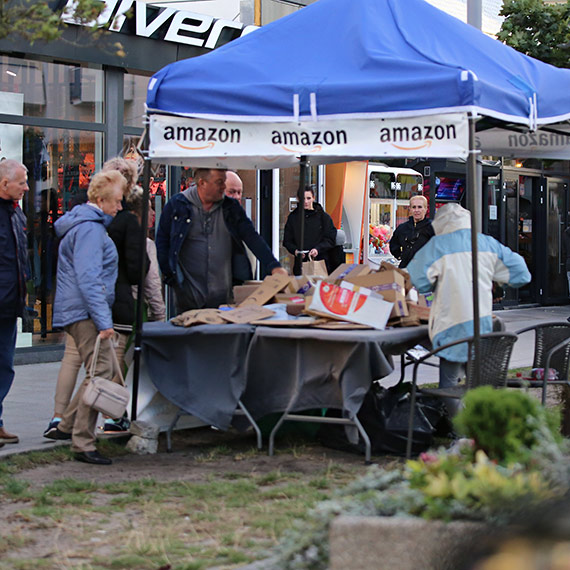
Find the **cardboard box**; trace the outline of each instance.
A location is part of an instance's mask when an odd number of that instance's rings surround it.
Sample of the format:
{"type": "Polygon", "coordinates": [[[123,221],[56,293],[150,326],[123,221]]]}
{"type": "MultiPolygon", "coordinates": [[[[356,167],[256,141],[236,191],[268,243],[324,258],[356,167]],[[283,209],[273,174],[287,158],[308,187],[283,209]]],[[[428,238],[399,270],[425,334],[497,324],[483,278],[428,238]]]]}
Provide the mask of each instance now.
{"type": "Polygon", "coordinates": [[[408,316],[408,310],[406,302],[405,283],[404,276],[398,271],[392,271],[385,269],[384,271],[371,273],[366,275],[353,277],[350,275],[344,280],[356,285],[370,289],[376,293],[378,293],[387,301],[393,303],[393,308],[391,317],[401,317],[408,316]]]}
{"type": "Polygon", "coordinates": [[[256,283],[244,283],[243,285],[233,286],[233,294],[234,302],[237,306],[241,303],[259,287],[262,282],[261,281],[256,283]]]}
{"type": "Polygon", "coordinates": [[[364,275],[369,274],[371,270],[368,265],[360,264],[353,264],[343,263],[336,268],[327,278],[327,281],[334,281],[346,279],[350,275],[354,277],[358,275],[364,275]]]}
{"type": "Polygon", "coordinates": [[[322,280],[315,289],[314,295],[307,302],[306,310],[309,314],[322,315],[332,318],[366,325],[380,330],[384,329],[394,304],[386,301],[369,289],[359,287],[344,281],[337,285],[322,280]]]}
{"type": "Polygon", "coordinates": [[[400,274],[404,279],[404,285],[406,293],[413,287],[408,271],[400,268],[386,261],[382,261],[379,268],[378,272],[387,271],[394,271],[400,274]]]}
{"type": "Polygon", "coordinates": [[[421,321],[425,323],[429,321],[430,309],[429,307],[422,306],[418,304],[408,301],[407,303],[409,315],[411,317],[417,317],[421,321]]]}
{"type": "Polygon", "coordinates": [[[291,278],[287,275],[277,274],[266,276],[261,284],[247,297],[239,304],[240,307],[253,304],[254,305],[263,305],[271,300],[276,294],[280,292],[288,286],[291,278]]]}
{"type": "Polygon", "coordinates": [[[423,294],[418,294],[418,305],[419,305],[423,307],[431,307],[432,304],[434,299],[434,295],[433,292],[429,292],[431,293],[423,294]]]}

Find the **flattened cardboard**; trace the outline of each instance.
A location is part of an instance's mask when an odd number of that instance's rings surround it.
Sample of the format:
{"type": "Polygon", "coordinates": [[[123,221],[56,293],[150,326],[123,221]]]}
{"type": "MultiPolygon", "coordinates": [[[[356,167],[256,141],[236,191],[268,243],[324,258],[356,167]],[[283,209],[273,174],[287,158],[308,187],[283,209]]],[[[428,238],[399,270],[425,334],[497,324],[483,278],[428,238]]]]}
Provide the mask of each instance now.
{"type": "Polygon", "coordinates": [[[369,289],[359,287],[344,281],[339,284],[320,282],[305,310],[310,314],[322,315],[335,319],[367,325],[380,330],[384,329],[394,304],[386,301],[369,289]]]}
{"type": "Polygon", "coordinates": [[[221,313],[221,317],[226,321],[240,324],[251,323],[255,321],[260,321],[274,315],[276,313],[272,310],[258,305],[247,305],[245,306],[236,308],[230,311],[225,311],[221,313]]]}
{"type": "Polygon", "coordinates": [[[243,301],[238,306],[255,305],[263,305],[268,302],[278,293],[288,286],[291,278],[287,275],[275,274],[266,277],[258,288],[254,291],[243,301]]]}
{"type": "Polygon", "coordinates": [[[357,276],[353,277],[349,275],[345,280],[346,281],[362,287],[366,287],[379,294],[386,300],[394,304],[392,311],[391,317],[397,317],[408,316],[408,310],[406,302],[405,285],[404,277],[397,271],[390,271],[386,269],[383,271],[375,272],[362,276],[357,276]]]}
{"type": "Polygon", "coordinates": [[[328,281],[333,281],[346,279],[350,274],[353,278],[359,275],[364,275],[369,274],[371,270],[369,266],[364,264],[355,264],[343,263],[336,268],[327,278],[328,281]]]}
{"type": "Polygon", "coordinates": [[[171,319],[170,322],[175,325],[187,327],[200,324],[226,324],[226,321],[222,317],[222,311],[215,309],[199,309],[197,310],[192,310],[186,311],[171,319]]]}

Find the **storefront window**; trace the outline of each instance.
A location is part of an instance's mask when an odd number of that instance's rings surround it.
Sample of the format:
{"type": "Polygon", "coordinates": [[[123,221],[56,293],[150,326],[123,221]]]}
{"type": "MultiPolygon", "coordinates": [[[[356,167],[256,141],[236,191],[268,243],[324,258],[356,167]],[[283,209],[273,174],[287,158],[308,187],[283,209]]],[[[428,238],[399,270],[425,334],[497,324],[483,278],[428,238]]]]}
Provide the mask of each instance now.
{"type": "MultiPolygon", "coordinates": [[[[22,206],[27,219],[29,255],[31,275],[27,285],[28,295],[27,307],[30,318],[24,321],[24,332],[42,333],[42,337],[52,331],[52,313],[55,290],[57,254],[57,241],[54,229],[55,221],[75,205],[87,200],[87,189],[91,175],[102,165],[102,134],[98,133],[61,129],[18,126],[22,131],[20,156],[10,156],[22,161],[28,169],[29,192],[25,195],[22,206]]],[[[0,125],[0,132],[6,125],[0,125]]]]}
{"type": "Polygon", "coordinates": [[[50,63],[0,56],[0,113],[23,115],[29,118],[37,117],[55,119],[94,122],[103,122],[104,73],[101,69],[50,63]]]}
{"type": "Polygon", "coordinates": [[[126,126],[142,128],[145,111],[145,106],[149,77],[130,74],[124,75],[124,125],[126,126]]]}

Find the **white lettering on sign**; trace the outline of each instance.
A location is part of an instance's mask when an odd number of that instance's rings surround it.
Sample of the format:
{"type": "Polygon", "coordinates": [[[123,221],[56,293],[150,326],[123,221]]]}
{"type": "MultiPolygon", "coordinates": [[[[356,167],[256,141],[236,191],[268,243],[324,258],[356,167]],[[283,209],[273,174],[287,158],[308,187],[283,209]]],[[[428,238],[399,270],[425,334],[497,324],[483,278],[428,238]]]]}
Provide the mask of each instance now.
{"type": "Polygon", "coordinates": [[[216,47],[224,30],[241,30],[240,36],[245,35],[258,27],[251,25],[246,26],[239,22],[221,19],[216,19],[211,16],[169,8],[162,8],[134,0],[103,0],[106,6],[96,21],[85,23],[78,21],[75,17],[76,0],[68,0],[61,19],[68,24],[82,25],[103,27],[109,24],[109,30],[115,32],[127,31],[128,21],[127,12],[134,11],[135,35],[143,37],[153,37],[176,43],[212,49],[216,47]]]}

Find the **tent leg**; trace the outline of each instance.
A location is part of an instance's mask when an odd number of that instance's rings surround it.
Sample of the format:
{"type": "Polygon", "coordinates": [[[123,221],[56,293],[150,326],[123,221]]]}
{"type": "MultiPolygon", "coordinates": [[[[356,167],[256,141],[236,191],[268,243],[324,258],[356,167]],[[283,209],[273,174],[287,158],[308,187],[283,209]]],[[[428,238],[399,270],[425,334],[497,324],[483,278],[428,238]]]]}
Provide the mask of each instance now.
{"type": "MultiPolygon", "coordinates": [[[[143,260],[140,269],[137,296],[136,311],[134,349],[133,368],[133,377],[131,411],[131,421],[137,420],[137,412],[138,390],[139,384],[142,335],[144,293],[144,282],[146,274],[146,265],[143,260]]],[[[148,216],[150,189],[151,159],[145,154],[143,173],[143,196],[141,226],[140,239],[140,247],[143,254],[140,258],[145,259],[147,231],[148,227],[148,216]]],[[[145,150],[148,149],[148,130],[145,134],[144,146],[145,150]]]]}
{"type": "Polygon", "coordinates": [[[477,118],[470,114],[469,121],[469,154],[467,166],[467,185],[469,201],[469,207],[471,214],[471,236],[472,252],[473,322],[474,328],[473,333],[474,367],[473,371],[475,380],[480,377],[480,325],[478,267],[478,230],[480,214],[480,208],[482,199],[481,194],[481,188],[477,181],[477,158],[478,152],[475,148],[475,127],[477,118]]]}

